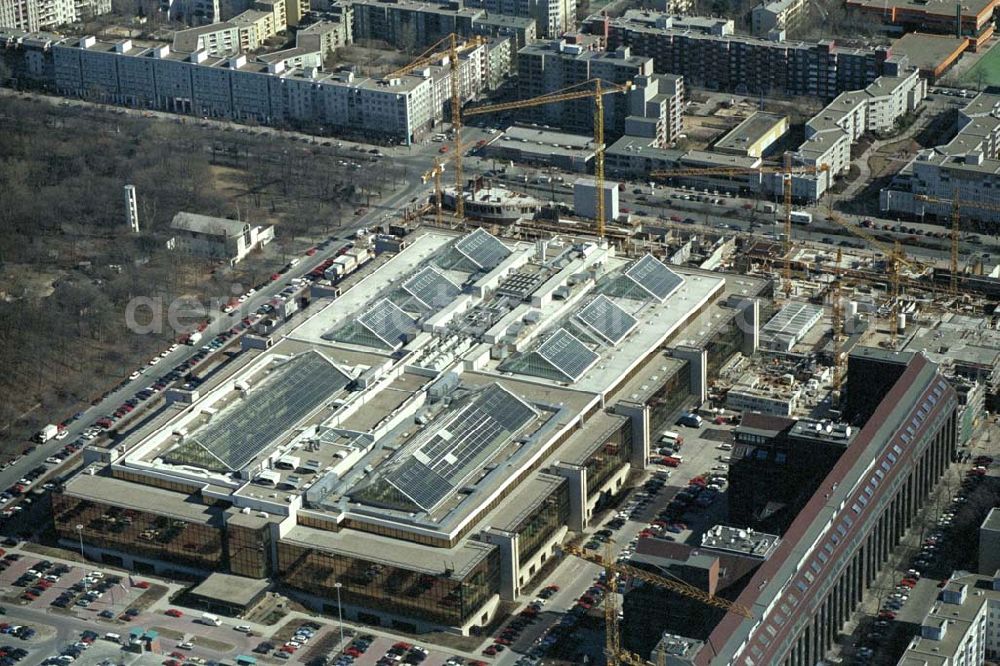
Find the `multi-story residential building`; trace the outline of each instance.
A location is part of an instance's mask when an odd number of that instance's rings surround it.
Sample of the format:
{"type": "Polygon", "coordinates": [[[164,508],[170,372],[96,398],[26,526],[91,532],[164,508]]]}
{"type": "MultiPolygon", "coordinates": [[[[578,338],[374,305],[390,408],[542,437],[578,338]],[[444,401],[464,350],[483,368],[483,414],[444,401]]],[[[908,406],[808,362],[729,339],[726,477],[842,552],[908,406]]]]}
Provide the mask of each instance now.
{"type": "MultiPolygon", "coordinates": [[[[116,43],[100,42],[92,37],[62,39],[35,45],[20,34],[0,41],[6,55],[14,60],[42,58],[42,65],[17,68],[64,94],[100,99],[106,102],[216,117],[250,119],[269,124],[323,125],[344,133],[384,138],[405,143],[425,136],[444,115],[450,99],[449,69],[446,64],[433,65],[401,79],[383,80],[361,78],[345,72],[331,74],[318,71],[321,53],[301,47],[249,59],[242,55],[220,59],[203,50],[183,54],[166,46],[153,48],[137,46],[129,40],[116,43]]],[[[471,99],[504,74],[492,71],[490,67],[510,67],[509,59],[501,57],[503,47],[487,43],[461,54],[460,73],[463,99],[471,99]]]]}
{"type": "Polygon", "coordinates": [[[193,53],[197,51],[203,51],[212,57],[226,57],[240,53],[243,49],[243,41],[240,35],[240,27],[230,22],[219,22],[177,31],[174,35],[172,50],[181,53],[193,53]]]}
{"type": "MultiPolygon", "coordinates": [[[[792,179],[793,196],[798,200],[817,201],[849,167],[851,146],[866,132],[886,132],[893,128],[897,120],[915,109],[926,96],[927,85],[916,70],[909,70],[896,75],[881,76],[865,89],[842,93],[806,124],[806,139],[794,153],[796,163],[827,167],[817,175],[795,174],[792,179]]],[[[761,152],[754,144],[764,145],[776,134],[782,133],[781,124],[762,117],[759,129],[742,125],[725,137],[710,151],[683,151],[666,149],[634,136],[625,136],[609,147],[605,157],[608,173],[640,177],[652,170],[719,168],[753,169],[760,164],[761,152]]],[[[708,176],[703,177],[692,174],[682,180],[695,186],[769,196],[782,193],[783,186],[780,174],[762,177],[758,175],[708,176]]],[[[897,63],[892,63],[890,71],[898,71],[897,63]]]]}
{"type": "Polygon", "coordinates": [[[287,24],[291,26],[297,26],[307,15],[310,11],[310,0],[288,0],[286,8],[287,24]]]}
{"type": "Polygon", "coordinates": [[[259,0],[252,8],[242,12],[228,21],[208,24],[178,31],[174,34],[173,50],[185,53],[204,51],[211,57],[225,57],[258,50],[262,47],[265,41],[286,29],[285,16],[286,0],[259,0]]]}
{"type": "Polygon", "coordinates": [[[936,33],[961,36],[967,39],[970,48],[975,49],[987,42],[994,33],[994,15],[999,0],[971,0],[960,4],[945,0],[847,0],[847,7],[859,11],[877,25],[883,25],[896,32],[900,30],[936,33]]]}
{"type": "Polygon", "coordinates": [[[171,20],[182,21],[195,26],[215,23],[222,20],[221,15],[220,0],[160,0],[160,10],[171,20]]]}
{"type": "Polygon", "coordinates": [[[979,224],[984,231],[995,229],[1000,216],[994,209],[976,207],[977,201],[991,202],[996,200],[996,192],[1000,191],[1000,95],[983,92],[958,112],[958,133],[949,142],[919,152],[893,179],[880,193],[880,205],[882,210],[891,214],[917,217],[934,216],[940,219],[949,219],[952,198],[958,197],[963,221],[979,224]],[[921,198],[930,197],[930,201],[921,198]]]}
{"type": "Polygon", "coordinates": [[[787,30],[795,26],[802,17],[806,5],[805,0],[774,0],[755,6],[751,12],[751,28],[754,35],[761,37],[767,37],[773,33],[787,30]]]}
{"type": "MultiPolygon", "coordinates": [[[[881,76],[864,89],[842,93],[806,124],[805,132],[806,140],[796,151],[795,158],[798,163],[815,166],[826,165],[827,171],[814,175],[795,175],[792,180],[793,196],[810,201],[818,199],[831,187],[835,178],[846,172],[850,166],[852,145],[868,132],[888,132],[894,129],[896,121],[917,108],[927,95],[927,81],[914,69],[897,76],[881,76]]],[[[770,179],[772,192],[781,192],[780,177],[770,179]]]]}
{"type": "Polygon", "coordinates": [[[688,84],[728,91],[755,94],[779,93],[829,99],[844,91],[864,88],[886,71],[886,61],[891,58],[887,49],[851,49],[838,47],[831,41],[815,43],[774,41],[732,34],[732,21],[694,17],[676,17],[656,12],[629,10],[622,17],[590,16],[584,24],[589,32],[606,37],[609,50],[623,45],[630,46],[635,54],[653,58],[655,71],[683,75],[688,84]]]}
{"type": "MultiPolygon", "coordinates": [[[[675,77],[662,78],[653,75],[652,59],[632,55],[627,46],[608,52],[600,49],[598,40],[587,36],[577,36],[574,43],[564,40],[528,45],[518,52],[518,84],[523,97],[533,97],[596,79],[615,84],[633,83],[633,89],[625,93],[604,96],[605,130],[609,139],[629,132],[647,138],[657,146],[667,145],[679,132],[680,114],[683,102],[683,81],[675,77]]],[[[569,130],[593,131],[593,100],[584,99],[534,107],[525,111],[525,115],[534,121],[569,130]]]]}
{"type": "Polygon", "coordinates": [[[684,84],[683,77],[676,75],[640,75],[633,80],[634,87],[627,93],[628,115],[625,119],[624,134],[648,139],[651,145],[658,147],[665,147],[677,139],[682,130],[684,102],[684,84]]]}
{"type": "Polygon", "coordinates": [[[911,640],[897,666],[922,666],[926,664],[945,666],[974,666],[996,660],[1000,655],[1000,579],[995,572],[984,575],[955,572],[941,591],[922,621],[918,635],[911,640]]]}
{"type": "Polygon", "coordinates": [[[0,27],[31,32],[55,28],[59,26],[80,21],[111,12],[111,0],[0,0],[0,27]]]}
{"type": "Polygon", "coordinates": [[[355,41],[380,40],[408,51],[419,50],[438,41],[452,33],[464,36],[473,35],[473,20],[483,15],[481,10],[462,7],[457,0],[440,4],[410,0],[356,0],[353,4],[355,41]]]}
{"type": "Polygon", "coordinates": [[[490,14],[485,11],[473,20],[472,26],[474,34],[498,37],[511,37],[515,58],[517,50],[528,44],[535,42],[537,38],[537,28],[534,20],[526,17],[520,17],[498,14],[490,14]]]}
{"type": "Polygon", "coordinates": [[[347,45],[353,43],[353,34],[349,16],[344,19],[343,15],[325,14],[315,22],[307,25],[301,25],[296,33],[296,46],[320,52],[324,57],[337,49],[347,45]]]}
{"type": "Polygon", "coordinates": [[[576,24],[576,0],[464,0],[465,6],[484,9],[491,15],[500,15],[530,18],[535,21],[537,33],[542,37],[555,38],[574,28],[576,24]]]}
{"type": "Polygon", "coordinates": [[[277,26],[274,21],[274,16],[273,12],[257,9],[249,9],[232,18],[229,23],[238,27],[240,40],[240,50],[244,53],[261,49],[266,40],[285,29],[284,24],[277,26]]]}
{"type": "Polygon", "coordinates": [[[693,0],[652,0],[651,8],[657,11],[677,16],[689,14],[694,8],[694,4],[693,0]]]}

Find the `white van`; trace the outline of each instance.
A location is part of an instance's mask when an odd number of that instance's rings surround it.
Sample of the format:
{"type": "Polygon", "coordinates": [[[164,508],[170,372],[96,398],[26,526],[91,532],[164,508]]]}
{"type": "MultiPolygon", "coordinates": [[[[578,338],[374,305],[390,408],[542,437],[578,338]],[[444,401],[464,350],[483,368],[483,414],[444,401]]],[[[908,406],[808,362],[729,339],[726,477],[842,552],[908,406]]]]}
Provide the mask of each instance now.
{"type": "Polygon", "coordinates": [[[108,632],[103,635],[103,639],[108,641],[115,642],[121,642],[121,637],[118,633],[108,632]]]}
{"type": "Polygon", "coordinates": [[[663,445],[676,443],[681,437],[679,433],[672,431],[664,431],[661,435],[659,442],[663,445]]]}
{"type": "Polygon", "coordinates": [[[216,615],[207,613],[204,613],[200,619],[200,623],[211,626],[221,626],[222,622],[220,618],[216,615]]]}
{"type": "Polygon", "coordinates": [[[718,450],[719,449],[723,451],[731,451],[734,447],[730,444],[722,444],[718,446],[718,450]]]}

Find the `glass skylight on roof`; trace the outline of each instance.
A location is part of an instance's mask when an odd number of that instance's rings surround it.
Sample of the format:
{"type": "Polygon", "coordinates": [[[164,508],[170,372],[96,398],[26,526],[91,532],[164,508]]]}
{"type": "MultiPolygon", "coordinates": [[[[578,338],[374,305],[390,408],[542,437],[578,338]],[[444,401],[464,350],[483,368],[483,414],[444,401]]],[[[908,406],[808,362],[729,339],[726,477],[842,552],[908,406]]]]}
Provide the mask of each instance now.
{"type": "Polygon", "coordinates": [[[647,254],[638,260],[624,272],[624,275],[652,297],[662,303],[684,282],[683,278],[669,269],[668,267],[651,255],[647,254]]]}
{"type": "Polygon", "coordinates": [[[533,407],[500,385],[495,383],[486,386],[438,424],[419,445],[404,452],[409,455],[387,477],[387,481],[424,510],[431,511],[448,497],[499,452],[517,433],[534,420],[538,413],[533,407]]]}
{"type": "Polygon", "coordinates": [[[600,295],[576,315],[576,319],[588,330],[595,334],[604,342],[611,345],[617,344],[627,336],[637,325],[637,320],[604,295],[600,295]]]}
{"type": "Polygon", "coordinates": [[[564,328],[560,328],[535,350],[538,355],[571,381],[577,381],[600,357],[564,328]]]}
{"type": "Polygon", "coordinates": [[[216,471],[233,471],[241,469],[268,446],[349,383],[350,378],[318,352],[307,352],[294,357],[272,370],[260,384],[251,388],[246,397],[232,402],[212,417],[208,423],[192,432],[181,444],[164,455],[164,461],[177,464],[189,464],[216,471]]]}
{"type": "Polygon", "coordinates": [[[455,249],[481,270],[492,270],[512,253],[497,238],[480,228],[456,242],[455,249]]]}
{"type": "Polygon", "coordinates": [[[402,344],[404,336],[412,330],[414,325],[413,319],[400,308],[387,299],[382,299],[370,308],[357,319],[358,323],[370,332],[390,349],[395,349],[402,344]]]}
{"type": "Polygon", "coordinates": [[[403,289],[417,300],[425,307],[432,310],[438,310],[454,300],[461,292],[460,288],[454,284],[431,266],[427,266],[403,284],[403,289]]]}

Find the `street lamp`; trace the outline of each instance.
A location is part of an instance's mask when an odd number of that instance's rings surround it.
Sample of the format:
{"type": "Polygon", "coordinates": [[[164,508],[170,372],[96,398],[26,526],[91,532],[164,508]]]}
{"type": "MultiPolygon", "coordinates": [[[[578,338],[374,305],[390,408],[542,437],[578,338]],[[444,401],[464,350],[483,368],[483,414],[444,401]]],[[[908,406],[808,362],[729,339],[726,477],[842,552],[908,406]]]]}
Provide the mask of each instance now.
{"type": "Polygon", "coordinates": [[[80,549],[81,557],[85,559],[84,546],[83,542],[82,533],[85,525],[80,524],[76,524],[75,528],[78,534],[79,540],[80,549]]]}
{"type": "MultiPolygon", "coordinates": [[[[77,524],[75,527],[78,535],[80,547],[81,558],[85,561],[86,557],[84,551],[84,546],[83,542],[82,533],[84,528],[84,524],[77,524]]],[[[88,586],[86,575],[83,580],[84,580],[84,589],[86,590],[90,587],[88,586]]]]}
{"type": "Polygon", "coordinates": [[[337,592],[338,617],[340,637],[340,646],[343,650],[344,636],[344,631],[341,602],[341,592],[342,583],[336,582],[334,586],[337,592]]]}

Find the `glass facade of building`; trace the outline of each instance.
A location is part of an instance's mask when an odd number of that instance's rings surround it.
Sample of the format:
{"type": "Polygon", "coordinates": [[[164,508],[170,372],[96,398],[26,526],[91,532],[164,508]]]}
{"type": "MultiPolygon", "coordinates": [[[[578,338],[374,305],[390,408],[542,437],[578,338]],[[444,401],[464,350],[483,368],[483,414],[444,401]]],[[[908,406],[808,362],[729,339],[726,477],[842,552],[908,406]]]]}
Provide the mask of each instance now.
{"type": "Polygon", "coordinates": [[[744,333],[732,318],[731,320],[721,325],[709,341],[705,344],[706,358],[707,379],[711,381],[716,378],[721,367],[737,352],[742,351],[744,340],[744,333]]]}
{"type": "Polygon", "coordinates": [[[448,626],[459,626],[472,619],[472,615],[493,595],[499,593],[500,553],[495,547],[460,580],[444,574],[434,575],[293,543],[279,542],[277,567],[280,580],[291,587],[321,597],[336,598],[335,583],[341,583],[341,603],[448,626]]]}
{"type": "Polygon", "coordinates": [[[217,525],[194,523],[166,516],[99,503],[55,492],[52,498],[55,529],[59,537],[75,542],[80,538],[76,526],[81,525],[83,542],[93,547],[120,551],[139,557],[145,557],[205,570],[223,570],[225,563],[220,510],[217,525]]]}
{"type": "Polygon", "coordinates": [[[584,464],[587,470],[587,492],[588,498],[592,498],[598,490],[611,475],[622,466],[630,462],[632,439],[630,422],[626,419],[619,427],[614,429],[610,435],[598,449],[588,457],[584,464]]]}
{"type": "Polygon", "coordinates": [[[690,364],[686,361],[676,372],[665,378],[664,383],[647,401],[650,413],[650,435],[656,443],[662,430],[671,429],[673,414],[691,394],[691,385],[690,364]]]}
{"type": "Polygon", "coordinates": [[[229,567],[232,574],[255,578],[264,578],[268,576],[272,567],[271,562],[271,545],[270,530],[266,528],[260,529],[253,529],[236,525],[228,525],[226,531],[226,539],[229,567]]]}
{"type": "Polygon", "coordinates": [[[519,536],[519,556],[521,560],[525,561],[537,552],[544,542],[558,529],[569,522],[570,502],[568,484],[564,479],[535,511],[530,514],[523,523],[514,530],[519,536]]]}

